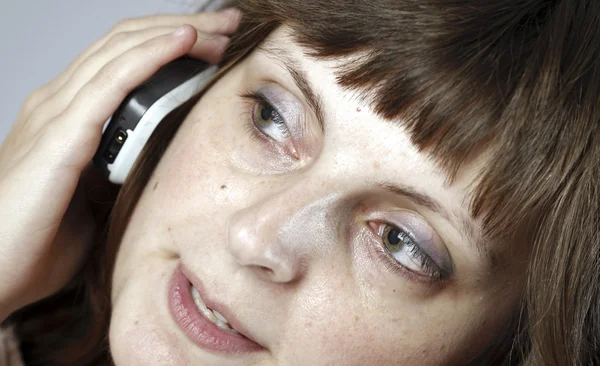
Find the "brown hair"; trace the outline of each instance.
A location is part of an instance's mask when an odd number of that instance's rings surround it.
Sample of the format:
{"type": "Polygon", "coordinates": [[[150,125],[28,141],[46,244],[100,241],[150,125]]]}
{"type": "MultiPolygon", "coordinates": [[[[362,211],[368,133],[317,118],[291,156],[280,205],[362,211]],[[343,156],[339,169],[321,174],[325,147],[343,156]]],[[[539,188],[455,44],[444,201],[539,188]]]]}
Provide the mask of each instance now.
{"type": "MultiPolygon", "coordinates": [[[[289,24],[297,41],[306,47],[311,58],[324,59],[354,55],[336,71],[340,86],[360,92],[381,116],[402,121],[416,146],[434,156],[453,178],[460,166],[484,150],[491,155],[472,194],[471,215],[483,217],[484,231],[488,240],[507,241],[524,230],[532,250],[522,299],[511,326],[471,363],[588,365],[600,363],[600,131],[600,3],[596,0],[488,0],[484,1],[408,0],[337,1],[307,0],[244,0],[239,3],[245,17],[222,62],[230,66],[247,55],[279,25],[289,24]]],[[[74,288],[15,315],[24,349],[42,364],[98,364],[99,360],[108,360],[107,343],[109,281],[114,257],[131,212],[170,138],[198,99],[199,95],[176,111],[155,132],[129,180],[124,184],[112,212],[106,258],[101,244],[74,288]]]]}

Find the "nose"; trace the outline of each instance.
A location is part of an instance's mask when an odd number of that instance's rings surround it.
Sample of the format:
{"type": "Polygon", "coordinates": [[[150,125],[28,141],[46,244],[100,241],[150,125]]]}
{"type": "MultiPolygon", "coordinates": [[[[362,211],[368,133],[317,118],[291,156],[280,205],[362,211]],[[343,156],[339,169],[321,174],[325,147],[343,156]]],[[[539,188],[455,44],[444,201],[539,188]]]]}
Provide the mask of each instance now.
{"type": "Polygon", "coordinates": [[[301,271],[300,265],[302,260],[301,255],[291,245],[283,243],[280,230],[282,222],[286,220],[283,207],[269,202],[256,205],[237,212],[231,217],[228,223],[228,241],[229,249],[239,264],[250,267],[261,278],[275,282],[289,282],[298,277],[301,271]]]}
{"type": "Polygon", "coordinates": [[[327,211],[332,209],[329,199],[316,197],[310,198],[305,189],[301,192],[290,190],[273,195],[233,214],[227,222],[227,237],[229,250],[239,264],[251,268],[260,279],[281,283],[294,281],[300,277],[307,267],[309,255],[314,254],[315,244],[323,244],[324,238],[331,237],[324,233],[330,225],[324,225],[324,219],[327,211]]]}

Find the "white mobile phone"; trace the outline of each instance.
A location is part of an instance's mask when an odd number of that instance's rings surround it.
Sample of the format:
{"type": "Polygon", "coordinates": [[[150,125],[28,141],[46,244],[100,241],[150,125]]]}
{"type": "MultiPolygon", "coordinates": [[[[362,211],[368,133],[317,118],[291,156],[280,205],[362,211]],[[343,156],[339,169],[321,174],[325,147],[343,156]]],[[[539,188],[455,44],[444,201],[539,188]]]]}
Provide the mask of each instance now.
{"type": "Polygon", "coordinates": [[[182,57],[171,62],[163,67],[154,75],[130,93],[104,126],[102,139],[93,160],[94,164],[100,168],[112,183],[123,184],[144,146],[152,133],[165,116],[203,89],[211,79],[218,67],[198,60],[182,57]]]}

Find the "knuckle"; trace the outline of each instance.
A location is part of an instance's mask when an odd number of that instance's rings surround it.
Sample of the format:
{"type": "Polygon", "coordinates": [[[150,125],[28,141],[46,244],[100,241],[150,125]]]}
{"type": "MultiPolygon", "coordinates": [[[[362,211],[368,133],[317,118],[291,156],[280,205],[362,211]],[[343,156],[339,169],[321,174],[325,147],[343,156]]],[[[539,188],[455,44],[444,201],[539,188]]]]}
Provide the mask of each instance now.
{"type": "Polygon", "coordinates": [[[138,18],[124,18],[117,22],[110,33],[119,33],[123,32],[128,31],[133,28],[138,18]]]}
{"type": "Polygon", "coordinates": [[[216,32],[220,31],[224,26],[225,21],[218,14],[214,13],[200,13],[196,19],[196,22],[202,30],[209,33],[216,32]]]}
{"type": "Polygon", "coordinates": [[[131,17],[125,18],[117,22],[112,29],[113,33],[126,32],[147,27],[160,23],[162,16],[154,14],[156,15],[151,15],[139,17],[131,17]]]}
{"type": "Polygon", "coordinates": [[[37,106],[40,102],[44,96],[45,94],[42,88],[37,88],[39,89],[36,89],[27,96],[23,104],[23,111],[28,112],[29,112],[37,106]]]}
{"type": "Polygon", "coordinates": [[[158,14],[153,14],[155,15],[150,15],[145,17],[144,20],[146,22],[150,25],[153,26],[161,23],[161,19],[164,17],[158,14]]]}
{"type": "Polygon", "coordinates": [[[128,90],[126,83],[127,76],[130,72],[128,65],[120,65],[108,64],[100,69],[96,77],[99,83],[107,89],[116,89],[121,92],[125,94],[129,91],[128,90]]]}
{"type": "Polygon", "coordinates": [[[220,13],[212,13],[209,19],[208,24],[212,26],[212,31],[218,33],[229,33],[236,29],[239,22],[239,15],[226,14],[220,13]]]}
{"type": "Polygon", "coordinates": [[[116,79],[115,71],[105,65],[101,68],[100,69],[95,77],[95,79],[101,83],[102,85],[106,85],[110,87],[112,85],[115,83],[115,77],[116,79]]]}
{"type": "Polygon", "coordinates": [[[106,43],[106,47],[110,49],[117,47],[117,46],[125,41],[128,37],[127,33],[125,32],[119,32],[114,34],[108,39],[106,43]]]}
{"type": "Polygon", "coordinates": [[[44,117],[48,115],[49,111],[48,112],[44,106],[40,106],[40,107],[33,110],[30,114],[28,120],[28,124],[34,128],[35,130],[39,125],[44,124],[41,122],[44,117]]]}
{"type": "Polygon", "coordinates": [[[59,117],[52,123],[48,123],[38,126],[36,131],[34,132],[38,142],[42,143],[46,148],[54,148],[62,142],[62,139],[56,137],[63,135],[64,126],[65,120],[59,117]]]}

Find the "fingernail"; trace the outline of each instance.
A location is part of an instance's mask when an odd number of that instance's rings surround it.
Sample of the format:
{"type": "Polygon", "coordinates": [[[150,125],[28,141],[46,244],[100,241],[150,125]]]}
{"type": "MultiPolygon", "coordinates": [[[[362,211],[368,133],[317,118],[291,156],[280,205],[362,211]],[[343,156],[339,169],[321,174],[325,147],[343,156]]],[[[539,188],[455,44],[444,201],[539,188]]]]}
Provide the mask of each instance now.
{"type": "Polygon", "coordinates": [[[182,36],[185,32],[185,27],[183,26],[181,26],[172,33],[175,36],[182,36]]]}

